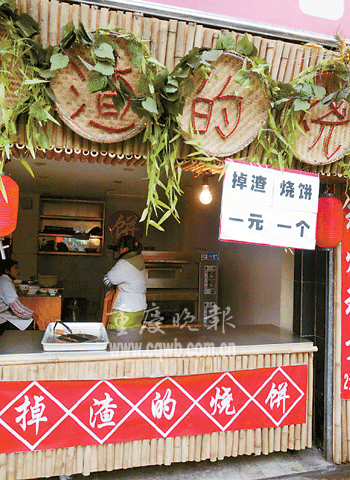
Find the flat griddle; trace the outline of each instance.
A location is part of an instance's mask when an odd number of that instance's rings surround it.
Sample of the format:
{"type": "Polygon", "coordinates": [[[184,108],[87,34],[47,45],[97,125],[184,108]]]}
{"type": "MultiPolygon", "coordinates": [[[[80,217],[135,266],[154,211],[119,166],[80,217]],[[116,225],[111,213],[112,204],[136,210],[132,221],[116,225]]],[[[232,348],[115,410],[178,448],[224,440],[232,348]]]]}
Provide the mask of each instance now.
{"type": "Polygon", "coordinates": [[[55,338],[56,342],[66,342],[75,343],[92,342],[96,342],[100,339],[96,336],[91,334],[67,333],[68,334],[59,335],[55,338]]]}

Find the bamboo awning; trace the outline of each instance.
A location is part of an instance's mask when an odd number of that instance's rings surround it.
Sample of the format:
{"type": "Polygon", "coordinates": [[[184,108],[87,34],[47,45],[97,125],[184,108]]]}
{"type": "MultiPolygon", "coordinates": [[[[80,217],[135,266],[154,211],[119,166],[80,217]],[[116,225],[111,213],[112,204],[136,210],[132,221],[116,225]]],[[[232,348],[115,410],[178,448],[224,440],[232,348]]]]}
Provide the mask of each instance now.
{"type": "MultiPolygon", "coordinates": [[[[143,40],[153,55],[171,71],[184,55],[194,47],[215,47],[219,33],[230,33],[237,41],[246,33],[208,28],[200,24],[172,19],[167,20],[148,16],[138,12],[123,11],[110,8],[102,8],[85,4],[71,4],[54,0],[18,0],[19,11],[27,13],[40,23],[41,29],[40,42],[45,46],[59,44],[62,27],[71,20],[77,25],[80,20],[87,30],[101,28],[119,28],[126,32],[131,32],[143,40]]],[[[79,136],[61,122],[61,126],[50,124],[47,128],[52,147],[46,150],[37,151],[38,157],[63,161],[76,161],[92,163],[97,162],[115,165],[128,163],[137,166],[145,164],[145,144],[142,140],[142,133],[122,142],[109,144],[91,142],[79,136]]],[[[261,58],[265,58],[269,64],[272,78],[288,83],[306,68],[315,65],[330,53],[325,49],[290,43],[278,40],[249,35],[249,39],[255,44],[261,58]]],[[[344,169],[340,166],[338,161],[327,165],[311,166],[294,159],[292,169],[310,171],[342,181],[344,169]]],[[[203,166],[195,161],[188,159],[189,147],[183,143],[178,158],[183,170],[190,170],[199,174],[203,172],[203,166]]],[[[18,119],[18,141],[13,146],[13,155],[17,157],[25,153],[25,120],[18,119]]],[[[232,156],[236,159],[252,156],[254,149],[254,142],[243,150],[232,156]]],[[[211,174],[220,172],[225,161],[221,157],[216,165],[211,166],[211,174]]],[[[204,171],[209,171],[207,165],[204,171]]]]}

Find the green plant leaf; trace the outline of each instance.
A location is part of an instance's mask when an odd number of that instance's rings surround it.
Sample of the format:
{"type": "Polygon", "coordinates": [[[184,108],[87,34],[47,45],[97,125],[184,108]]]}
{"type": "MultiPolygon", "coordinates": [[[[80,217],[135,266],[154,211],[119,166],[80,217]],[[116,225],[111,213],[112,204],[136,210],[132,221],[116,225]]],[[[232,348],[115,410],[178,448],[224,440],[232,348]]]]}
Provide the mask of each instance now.
{"type": "Polygon", "coordinates": [[[93,43],[93,39],[94,37],[92,33],[88,33],[85,28],[81,21],[80,23],[79,21],[79,25],[75,32],[76,34],[77,39],[82,45],[91,46],[93,43]]]}
{"type": "Polygon", "coordinates": [[[332,102],[336,97],[338,92],[334,92],[330,93],[330,94],[323,98],[322,103],[324,105],[326,105],[332,102]]]}
{"type": "Polygon", "coordinates": [[[74,20],[70,20],[69,22],[62,27],[62,35],[64,39],[67,36],[75,35],[75,27],[73,21],[74,20]]]}
{"type": "Polygon", "coordinates": [[[38,78],[34,78],[32,79],[27,79],[22,82],[22,85],[31,85],[44,84],[49,83],[46,80],[38,78]]]}
{"type": "MultiPolygon", "coordinates": [[[[326,94],[326,89],[324,87],[315,85],[311,88],[313,88],[314,95],[320,100],[324,99],[323,98],[326,94]]],[[[348,89],[349,91],[350,94],[350,89],[348,89]]]]}
{"type": "Polygon", "coordinates": [[[112,101],[114,105],[114,106],[119,114],[122,111],[126,104],[124,99],[120,93],[117,95],[113,95],[112,97],[112,101]]]}
{"type": "Polygon", "coordinates": [[[41,102],[37,101],[30,106],[29,110],[29,114],[33,117],[40,121],[46,121],[48,117],[47,114],[46,110],[43,108],[41,102]]]}
{"type": "Polygon", "coordinates": [[[208,50],[203,52],[202,57],[205,61],[212,62],[216,62],[223,52],[223,50],[208,50]]]}
{"type": "Polygon", "coordinates": [[[51,70],[57,70],[63,68],[64,68],[68,65],[69,61],[69,56],[61,53],[55,53],[57,54],[53,54],[50,59],[51,66],[51,70]]]}
{"type": "Polygon", "coordinates": [[[142,107],[146,110],[151,113],[157,114],[158,112],[158,110],[157,105],[153,98],[149,97],[146,98],[146,99],[142,101],[142,107]]]}
{"type": "Polygon", "coordinates": [[[108,64],[100,62],[97,62],[93,69],[95,71],[100,73],[105,76],[108,76],[113,75],[114,71],[114,66],[112,66],[108,64]]]}
{"type": "Polygon", "coordinates": [[[38,34],[39,34],[40,30],[39,23],[32,17],[28,14],[26,13],[22,13],[18,18],[16,22],[15,23],[16,27],[20,30],[24,37],[30,38],[38,34]]]}
{"type": "Polygon", "coordinates": [[[107,78],[103,75],[98,72],[94,71],[89,75],[89,76],[87,88],[92,93],[105,90],[108,84],[107,78]]]}
{"type": "Polygon", "coordinates": [[[40,72],[40,76],[45,79],[55,78],[57,75],[57,70],[53,70],[49,69],[50,70],[44,70],[40,72]]]}
{"type": "Polygon", "coordinates": [[[102,43],[98,48],[94,50],[94,54],[97,59],[99,60],[103,60],[107,59],[111,60],[114,65],[115,60],[113,47],[107,43],[102,43]]]}
{"type": "Polygon", "coordinates": [[[62,31],[63,39],[62,37],[60,44],[63,50],[69,48],[76,38],[75,27],[73,22],[72,20],[63,26],[62,31]]]}
{"type": "Polygon", "coordinates": [[[297,98],[297,99],[294,100],[294,111],[308,110],[310,108],[310,104],[309,101],[303,100],[297,98]]]}
{"type": "Polygon", "coordinates": [[[235,50],[236,48],[236,43],[234,39],[230,34],[224,35],[220,32],[218,38],[216,46],[217,49],[226,50],[235,50]]]}
{"type": "Polygon", "coordinates": [[[249,71],[242,69],[240,70],[239,70],[234,78],[234,81],[243,87],[246,87],[250,86],[250,79],[251,75],[250,75],[249,71]]]}
{"type": "Polygon", "coordinates": [[[21,164],[23,165],[33,178],[34,178],[34,174],[32,169],[29,164],[25,159],[21,159],[21,164]]]}
{"type": "Polygon", "coordinates": [[[161,231],[165,231],[163,227],[161,227],[158,223],[153,220],[149,220],[148,224],[149,222],[149,226],[150,225],[157,229],[161,231]]]}
{"type": "Polygon", "coordinates": [[[249,40],[248,36],[246,34],[237,42],[236,51],[238,53],[240,53],[246,56],[256,56],[257,52],[257,50],[253,43],[249,40]]]}
{"type": "Polygon", "coordinates": [[[128,42],[128,46],[129,50],[132,54],[132,56],[131,63],[136,66],[140,66],[141,61],[145,54],[145,51],[141,44],[137,42],[128,42]]]}

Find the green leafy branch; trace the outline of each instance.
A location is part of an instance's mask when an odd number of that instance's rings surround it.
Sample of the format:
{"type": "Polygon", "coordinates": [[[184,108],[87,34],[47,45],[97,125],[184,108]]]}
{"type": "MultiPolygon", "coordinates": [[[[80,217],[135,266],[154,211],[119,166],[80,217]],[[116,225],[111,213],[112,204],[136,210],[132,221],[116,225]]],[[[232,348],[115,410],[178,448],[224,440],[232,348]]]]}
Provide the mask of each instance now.
{"type": "MultiPolygon", "coordinates": [[[[0,1],[0,24],[3,30],[3,35],[0,40],[0,55],[1,59],[0,76],[0,118],[1,122],[0,135],[0,172],[2,172],[5,162],[11,157],[11,145],[16,139],[17,134],[16,121],[19,115],[24,114],[26,118],[26,143],[29,151],[34,159],[37,146],[44,148],[50,148],[50,141],[42,127],[50,120],[57,123],[51,115],[51,103],[46,94],[46,82],[39,77],[46,55],[45,51],[40,44],[33,39],[40,31],[38,22],[27,14],[17,14],[16,1],[0,1]]],[[[25,168],[33,175],[30,164],[23,158],[21,161],[25,168]]],[[[4,195],[3,186],[1,181],[0,188],[4,195]]]]}

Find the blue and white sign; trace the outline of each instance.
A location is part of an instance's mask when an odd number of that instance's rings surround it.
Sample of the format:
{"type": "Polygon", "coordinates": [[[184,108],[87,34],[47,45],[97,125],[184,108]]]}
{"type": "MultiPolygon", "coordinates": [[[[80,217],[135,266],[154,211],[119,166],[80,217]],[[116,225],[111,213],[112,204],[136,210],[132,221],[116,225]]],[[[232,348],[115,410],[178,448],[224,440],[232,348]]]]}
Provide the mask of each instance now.
{"type": "Polygon", "coordinates": [[[220,229],[219,240],[224,241],[232,241],[311,250],[315,249],[316,226],[319,192],[319,179],[318,175],[289,170],[282,171],[258,164],[226,160],[227,168],[224,178],[222,196],[220,229]]]}

